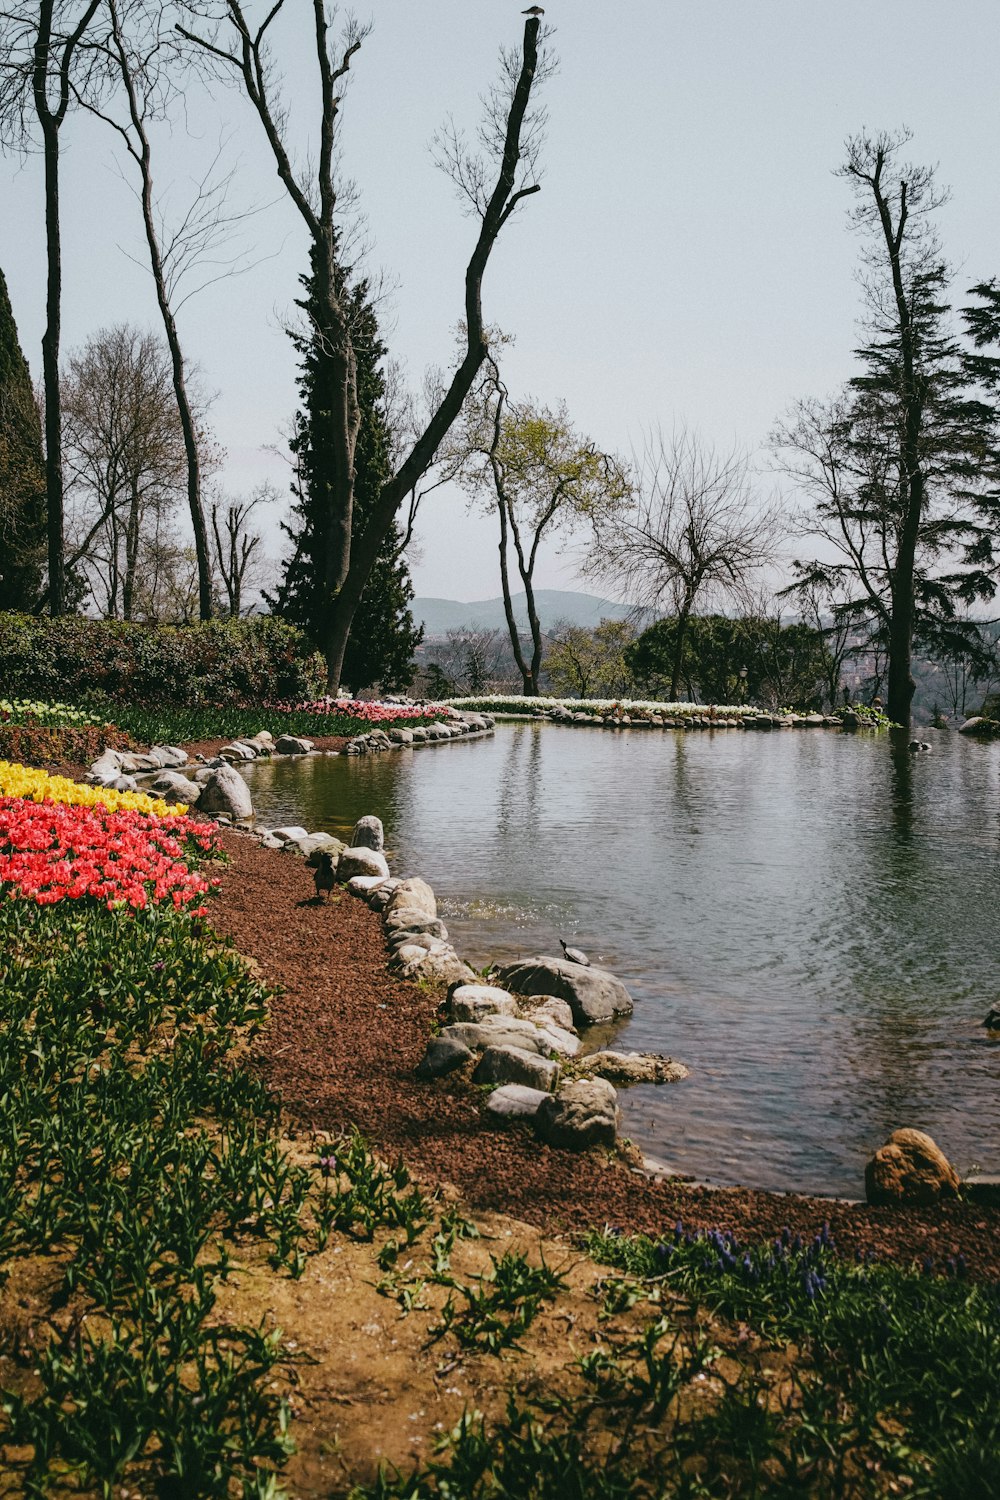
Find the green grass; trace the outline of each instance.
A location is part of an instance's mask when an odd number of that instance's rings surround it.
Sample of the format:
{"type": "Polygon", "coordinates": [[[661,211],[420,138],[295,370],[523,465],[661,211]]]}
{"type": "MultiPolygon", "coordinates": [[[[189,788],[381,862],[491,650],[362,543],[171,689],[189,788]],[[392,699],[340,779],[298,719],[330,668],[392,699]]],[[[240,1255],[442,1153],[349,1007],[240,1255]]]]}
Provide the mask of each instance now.
{"type": "Polygon", "coordinates": [[[356,1500],[686,1500],[904,1495],[949,1500],[1000,1494],[1000,1291],[966,1282],[958,1265],[944,1278],[884,1265],[844,1263],[823,1233],[804,1245],[785,1235],[772,1244],[744,1248],[729,1235],[690,1236],[680,1227],[663,1241],[605,1233],[589,1236],[589,1251],[615,1271],[598,1289],[608,1338],[577,1348],[572,1389],[511,1393],[504,1416],[491,1422],[473,1411],[439,1441],[433,1457],[407,1473],[384,1469],[374,1483],[351,1491],[356,1500]]]}
{"type": "Polygon", "coordinates": [[[72,1316],[38,1326],[48,1334],[2,1393],[0,1440],[30,1450],[18,1473],[25,1496],[41,1496],[68,1483],[110,1498],[124,1478],[159,1497],[279,1496],[279,1472],[290,1450],[287,1403],[273,1387],[282,1350],[274,1333],[217,1319],[217,1290],[243,1254],[265,1255],[277,1274],[298,1276],[334,1226],[369,1238],[377,1224],[409,1226],[428,1210],[403,1168],[380,1165],[357,1136],[325,1148],[321,1161],[293,1164],[282,1146],[278,1101],[254,1076],[237,1066],[237,1049],[265,1017],[267,997],[240,959],[198,919],[156,906],[135,912],[76,903],[44,908],[22,900],[0,899],[0,1277],[9,1279],[15,1261],[27,1258],[42,1275],[45,1297],[72,1316]]]}
{"type": "MultiPolygon", "coordinates": [[[[444,716],[435,713],[417,721],[412,715],[381,720],[376,724],[355,716],[261,707],[257,708],[158,706],[106,702],[100,707],[103,717],[131,735],[139,744],[186,743],[219,738],[236,739],[266,729],[274,735],[287,734],[309,737],[336,735],[351,736],[377,728],[387,730],[393,727],[413,727],[415,723],[431,723],[444,716]]],[[[97,714],[96,705],[90,711],[97,714]]]]}

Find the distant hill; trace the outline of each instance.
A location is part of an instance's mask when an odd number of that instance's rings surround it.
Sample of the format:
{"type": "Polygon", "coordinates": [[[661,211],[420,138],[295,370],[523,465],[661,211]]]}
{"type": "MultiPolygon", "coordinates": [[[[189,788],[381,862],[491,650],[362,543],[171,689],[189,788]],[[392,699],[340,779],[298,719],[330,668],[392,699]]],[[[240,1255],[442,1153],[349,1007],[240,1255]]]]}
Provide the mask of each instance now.
{"type": "MultiPolygon", "coordinates": [[[[414,598],[411,607],[415,621],[423,623],[427,639],[443,638],[449,630],[472,628],[507,628],[502,596],[487,600],[467,602],[436,598],[414,598]]],[[[624,619],[630,612],[629,606],[580,592],[542,589],[535,593],[536,607],[544,631],[562,622],[585,627],[596,627],[602,619],[624,619]]],[[[525,601],[525,594],[514,595],[513,604],[518,624],[525,632],[528,628],[525,601]]]]}

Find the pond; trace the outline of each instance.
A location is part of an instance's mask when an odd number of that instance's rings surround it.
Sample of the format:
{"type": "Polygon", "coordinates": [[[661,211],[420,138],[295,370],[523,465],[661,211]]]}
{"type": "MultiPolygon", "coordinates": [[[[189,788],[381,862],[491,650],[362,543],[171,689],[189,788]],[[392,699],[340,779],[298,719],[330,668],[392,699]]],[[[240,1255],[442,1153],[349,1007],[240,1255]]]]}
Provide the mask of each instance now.
{"type": "Polygon", "coordinates": [[[614,1030],[616,1046],[668,1053],[690,1066],[691,1078],[673,1086],[622,1091],[624,1132],[651,1155],[702,1181],[858,1197],[863,1193],[863,1163],[894,1128],[909,1124],[932,1134],[960,1171],[1000,1172],[1000,1048],[979,1023],[1000,992],[1000,745],[969,743],[956,734],[933,734],[934,753],[912,756],[880,736],[823,730],[656,732],[503,723],[493,738],[364,757],[281,758],[248,770],[258,817],[267,825],[294,822],[346,836],[362,813],[381,817],[394,871],[428,878],[459,954],[474,964],[558,949],[561,936],[622,977],[636,1000],[634,1016],[614,1030]]]}

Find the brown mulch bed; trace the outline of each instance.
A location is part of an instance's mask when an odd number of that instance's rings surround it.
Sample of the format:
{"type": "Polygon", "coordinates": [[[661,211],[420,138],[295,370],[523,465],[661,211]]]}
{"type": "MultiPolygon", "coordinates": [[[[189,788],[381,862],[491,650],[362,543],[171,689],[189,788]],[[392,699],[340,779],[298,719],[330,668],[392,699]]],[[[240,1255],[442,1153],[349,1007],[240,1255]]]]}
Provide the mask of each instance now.
{"type": "Polygon", "coordinates": [[[424,1084],[412,1076],[437,1014],[438,998],[415,984],[395,980],[388,971],[380,921],[363,903],[346,895],[328,903],[316,903],[311,873],[300,860],[226,833],[222,839],[231,858],[212,909],[212,924],[259,964],[264,980],[276,989],[268,1028],[256,1048],[257,1063],[298,1121],[310,1128],[333,1131],[354,1124],[382,1150],[399,1153],[421,1174],[453,1183],[474,1208],[502,1211],[549,1230],[614,1226],[625,1232],[661,1233],[681,1219],[686,1229],[729,1228],[744,1239],[772,1238],[784,1226],[809,1237],[827,1220],[841,1253],[865,1252],[909,1262],[931,1258],[936,1265],[963,1253],[973,1275],[1000,1279],[1000,1209],[958,1201],[929,1209],[875,1209],[856,1204],[738,1189],[713,1190],[676,1181],[655,1182],[623,1165],[544,1147],[522,1128],[498,1132],[480,1126],[477,1090],[452,1078],[424,1084]]]}

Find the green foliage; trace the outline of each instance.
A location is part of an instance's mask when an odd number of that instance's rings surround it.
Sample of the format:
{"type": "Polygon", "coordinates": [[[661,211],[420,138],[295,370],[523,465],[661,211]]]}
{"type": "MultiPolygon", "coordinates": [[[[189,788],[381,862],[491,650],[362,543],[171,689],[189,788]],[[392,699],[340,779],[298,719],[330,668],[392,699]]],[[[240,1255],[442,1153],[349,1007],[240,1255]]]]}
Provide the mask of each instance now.
{"type": "Polygon", "coordinates": [[[29,369],[20,346],[4,274],[0,270],[0,610],[29,610],[35,607],[42,589],[46,525],[44,457],[40,419],[34,396],[29,369]]]}
{"type": "Polygon", "coordinates": [[[53,727],[31,724],[10,724],[0,721],[0,759],[27,765],[91,763],[108,747],[123,750],[138,748],[130,736],[113,725],[78,727],[53,727]]]}
{"type": "MultiPolygon", "coordinates": [[[[800,621],[782,625],[777,618],[712,616],[689,616],[684,627],[680,674],[689,694],[707,703],[758,703],[772,707],[784,704],[800,709],[814,709],[822,702],[827,650],[822,632],[800,621]]],[[[665,692],[670,685],[676,652],[679,621],[675,615],[655,622],[625,651],[625,658],[638,684],[647,692],[665,692]]]]}
{"type": "Polygon", "coordinates": [[[731,1234],[690,1235],[680,1226],[663,1241],[608,1232],[589,1237],[594,1257],[623,1271],[594,1289],[604,1308],[605,1337],[582,1345],[574,1362],[578,1381],[566,1394],[535,1388],[509,1396],[505,1414],[492,1422],[471,1411],[439,1441],[434,1456],[408,1473],[382,1471],[373,1484],[354,1489],[351,1500],[653,1500],[756,1500],[763,1496],[870,1500],[896,1493],[939,1499],[994,1493],[1000,1375],[995,1356],[1000,1304],[998,1288],[970,1286],[955,1272],[946,1280],[882,1265],[847,1264],[836,1255],[825,1230],[804,1245],[785,1232],[773,1245],[741,1246],[731,1234]]]}
{"type": "MultiPolygon", "coordinates": [[[[297,415],[291,448],[298,464],[292,525],[282,525],[293,546],[273,603],[276,612],[300,627],[319,650],[324,647],[332,593],[323,571],[329,533],[335,516],[334,495],[335,456],[328,437],[336,393],[336,379],[327,341],[319,330],[320,312],[311,275],[302,279],[307,294],[299,304],[308,316],[310,333],[292,335],[300,360],[299,390],[304,406],[297,415]]],[[[400,554],[401,532],[394,522],[383,542],[355,614],[341,675],[355,693],[376,683],[386,692],[406,688],[414,678],[413,655],[423,636],[423,628],[415,626],[409,606],[414,595],[406,559],[400,554]]],[[[365,282],[360,282],[348,294],[357,372],[357,392],[361,416],[355,455],[353,539],[361,538],[383,485],[391,476],[390,437],[385,403],[386,389],[382,363],[386,354],[365,282]]]]}
{"type": "Polygon", "coordinates": [[[226,706],[315,697],[318,687],[316,664],[300,631],[270,615],[238,620],[218,620],[188,627],[149,626],[68,616],[56,619],[0,613],[0,680],[8,694],[66,698],[79,703],[91,698],[113,704],[170,704],[226,706]]]}
{"type": "Polygon", "coordinates": [[[108,714],[113,711],[119,728],[127,731],[140,744],[146,746],[161,743],[186,744],[209,739],[246,737],[266,728],[276,736],[283,733],[306,736],[350,736],[371,731],[373,727],[388,730],[394,727],[412,728],[419,724],[429,724],[443,717],[442,713],[430,711],[417,717],[412,713],[380,717],[377,722],[346,712],[319,712],[306,708],[301,709],[273,707],[263,703],[257,707],[203,707],[194,708],[117,704],[108,706],[108,714]]]}
{"type": "Polygon", "coordinates": [[[309,1242],[302,1211],[314,1174],[289,1167],[277,1140],[278,1104],[259,1081],[230,1067],[233,1047],[264,1018],[266,997],[236,954],[201,932],[201,922],[167,908],[113,911],[81,903],[57,910],[9,899],[0,903],[0,1256],[57,1255],[63,1283],[57,1297],[77,1309],[66,1333],[55,1332],[36,1356],[38,1383],[4,1393],[3,1441],[31,1449],[20,1465],[28,1493],[42,1493],[55,1476],[70,1473],[107,1496],[136,1462],[161,1494],[227,1496],[234,1482],[253,1493],[260,1465],[280,1465],[288,1451],[285,1402],[268,1388],[280,1353],[277,1337],[220,1322],[214,1313],[216,1285],[230,1265],[223,1238],[253,1227],[279,1262],[296,1270],[288,1241],[309,1242]],[[85,1314],[101,1314],[87,1330],[85,1314]]]}
{"type": "Polygon", "coordinates": [[[533,1323],[544,1302],[553,1300],[566,1286],[563,1277],[545,1264],[533,1267],[522,1254],[507,1250],[499,1260],[491,1255],[491,1269],[469,1287],[450,1277],[444,1278],[452,1289],[433,1334],[436,1339],[453,1333],[462,1348],[495,1354],[508,1347],[516,1347],[519,1339],[533,1323]]]}
{"type": "Polygon", "coordinates": [[[627,621],[603,619],[597,627],[589,630],[584,627],[571,626],[554,633],[543,662],[544,671],[557,691],[582,698],[594,696],[614,697],[627,695],[636,683],[626,654],[635,637],[635,632],[627,621]]]}

